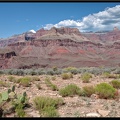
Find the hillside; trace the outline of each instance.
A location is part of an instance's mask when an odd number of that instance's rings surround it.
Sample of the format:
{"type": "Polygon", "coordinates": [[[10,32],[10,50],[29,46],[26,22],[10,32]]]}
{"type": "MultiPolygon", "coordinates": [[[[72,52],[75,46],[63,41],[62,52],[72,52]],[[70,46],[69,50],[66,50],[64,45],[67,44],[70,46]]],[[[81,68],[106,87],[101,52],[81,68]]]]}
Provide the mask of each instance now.
{"type": "MultiPolygon", "coordinates": [[[[5,41],[11,41],[5,44],[0,41],[1,42],[1,46],[4,46],[3,49],[8,49],[15,52],[15,54],[12,54],[10,58],[6,57],[2,57],[2,54],[5,54],[0,52],[1,56],[0,62],[1,63],[1,69],[8,68],[32,68],[47,67],[47,68],[51,67],[56,66],[61,68],[70,66],[79,67],[92,67],[109,66],[113,67],[114,66],[119,66],[120,64],[120,51],[119,53],[120,45],[120,30],[116,28],[115,27],[112,31],[100,33],[82,33],[76,28],[67,28],[61,27],[63,28],[56,28],[54,27],[49,30],[40,29],[32,36],[36,39],[26,41],[24,37],[25,33],[14,37],[7,40],[5,41]],[[3,65],[2,61],[6,61],[3,65]]],[[[9,52],[6,54],[10,54],[9,52]]]]}

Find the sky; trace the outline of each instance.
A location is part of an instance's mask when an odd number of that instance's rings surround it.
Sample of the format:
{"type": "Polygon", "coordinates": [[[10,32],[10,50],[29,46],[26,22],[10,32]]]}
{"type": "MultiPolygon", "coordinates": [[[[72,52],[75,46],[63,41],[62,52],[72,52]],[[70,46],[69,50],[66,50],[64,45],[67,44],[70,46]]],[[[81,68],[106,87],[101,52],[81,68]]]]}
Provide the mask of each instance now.
{"type": "Polygon", "coordinates": [[[42,28],[50,30],[49,29],[52,27],[58,27],[56,28],[63,27],[72,27],[77,28],[81,31],[79,32],[95,31],[112,30],[116,25],[120,30],[120,2],[0,2],[0,38],[6,38],[17,34],[21,34],[30,30],[34,30],[36,31],[42,28]]]}

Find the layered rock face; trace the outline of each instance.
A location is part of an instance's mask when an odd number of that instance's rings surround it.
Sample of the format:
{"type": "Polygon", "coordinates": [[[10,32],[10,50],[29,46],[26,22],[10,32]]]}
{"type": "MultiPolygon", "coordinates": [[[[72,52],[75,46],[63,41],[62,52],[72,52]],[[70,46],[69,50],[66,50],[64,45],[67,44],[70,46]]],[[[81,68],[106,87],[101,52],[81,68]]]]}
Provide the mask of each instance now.
{"type": "Polygon", "coordinates": [[[46,30],[42,29],[38,31],[34,34],[35,40],[25,41],[23,37],[23,39],[19,40],[8,45],[5,47],[15,52],[8,58],[2,58],[5,60],[7,59],[7,62],[3,63],[1,68],[32,68],[47,67],[51,67],[56,66],[61,68],[70,66],[79,67],[88,67],[109,66],[119,66],[120,64],[120,51],[119,53],[120,47],[120,32],[118,29],[114,28],[114,30],[106,33],[88,33],[84,34],[80,33],[78,29],[74,28],[56,28],[54,27],[49,30],[46,30]]]}
{"type": "Polygon", "coordinates": [[[14,56],[16,56],[16,53],[15,52],[8,49],[0,49],[0,67],[1,69],[8,68],[7,64],[11,57],[12,58],[14,56]]]}

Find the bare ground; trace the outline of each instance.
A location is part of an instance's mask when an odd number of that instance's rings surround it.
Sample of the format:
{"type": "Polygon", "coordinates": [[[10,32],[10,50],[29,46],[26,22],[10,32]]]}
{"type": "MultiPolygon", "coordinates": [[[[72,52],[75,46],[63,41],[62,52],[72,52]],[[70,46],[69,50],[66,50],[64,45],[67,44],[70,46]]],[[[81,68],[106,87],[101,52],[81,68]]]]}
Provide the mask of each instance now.
{"type": "MultiPolygon", "coordinates": [[[[48,96],[53,98],[54,97],[62,97],[62,98],[65,103],[65,104],[61,106],[57,109],[59,113],[60,117],[89,117],[88,113],[93,114],[90,116],[97,117],[120,117],[120,111],[119,113],[120,105],[120,101],[119,97],[116,101],[116,99],[101,99],[94,97],[85,97],[76,95],[73,97],[64,97],[60,96],[58,91],[52,91],[46,84],[44,80],[46,77],[47,76],[51,78],[51,82],[56,85],[59,89],[64,87],[69,84],[73,83],[77,85],[78,87],[82,88],[83,86],[90,85],[95,85],[102,82],[107,82],[107,83],[114,79],[110,78],[104,78],[101,76],[94,76],[91,78],[89,83],[83,83],[80,77],[82,75],[78,74],[77,75],[73,75],[73,78],[72,78],[65,80],[62,79],[61,75],[55,75],[56,80],[52,80],[52,77],[54,76],[44,75],[39,75],[40,81],[36,81],[32,82],[30,87],[24,87],[18,84],[16,84],[16,89],[14,90],[18,93],[21,93],[26,92],[29,98],[29,102],[31,105],[31,107],[25,109],[26,113],[31,117],[40,117],[40,116],[39,112],[35,109],[35,107],[33,103],[33,99],[37,96],[48,96]],[[36,84],[40,84],[41,88],[40,91],[36,86],[36,84]],[[93,115],[94,114],[96,115],[93,115]]],[[[9,77],[6,75],[1,75],[0,78],[1,81],[5,81],[8,83],[10,83],[10,88],[12,87],[14,83],[9,81],[7,77],[9,77]]],[[[8,87],[0,87],[0,92],[8,90],[8,87]]],[[[14,117],[14,114],[9,114],[11,115],[7,115],[6,117],[14,117]]],[[[19,76],[14,76],[17,77],[21,77],[19,76]]],[[[120,90],[119,91],[120,93],[120,90]]]]}

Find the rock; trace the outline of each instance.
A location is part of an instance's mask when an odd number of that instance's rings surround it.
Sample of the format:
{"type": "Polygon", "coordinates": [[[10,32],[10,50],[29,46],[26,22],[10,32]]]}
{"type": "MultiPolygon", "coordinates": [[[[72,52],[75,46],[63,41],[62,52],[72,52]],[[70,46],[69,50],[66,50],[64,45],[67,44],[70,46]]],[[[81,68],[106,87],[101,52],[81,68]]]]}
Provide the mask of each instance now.
{"type": "Polygon", "coordinates": [[[119,30],[118,27],[114,27],[113,29],[114,31],[118,31],[119,30]]]}
{"type": "Polygon", "coordinates": [[[93,99],[98,99],[100,97],[96,94],[92,94],[90,97],[93,99]]]}
{"type": "Polygon", "coordinates": [[[101,115],[97,113],[90,113],[86,114],[86,117],[100,117],[101,115]]]}
{"type": "Polygon", "coordinates": [[[105,117],[111,112],[108,110],[104,110],[98,109],[97,112],[104,117],[105,117]]]}

